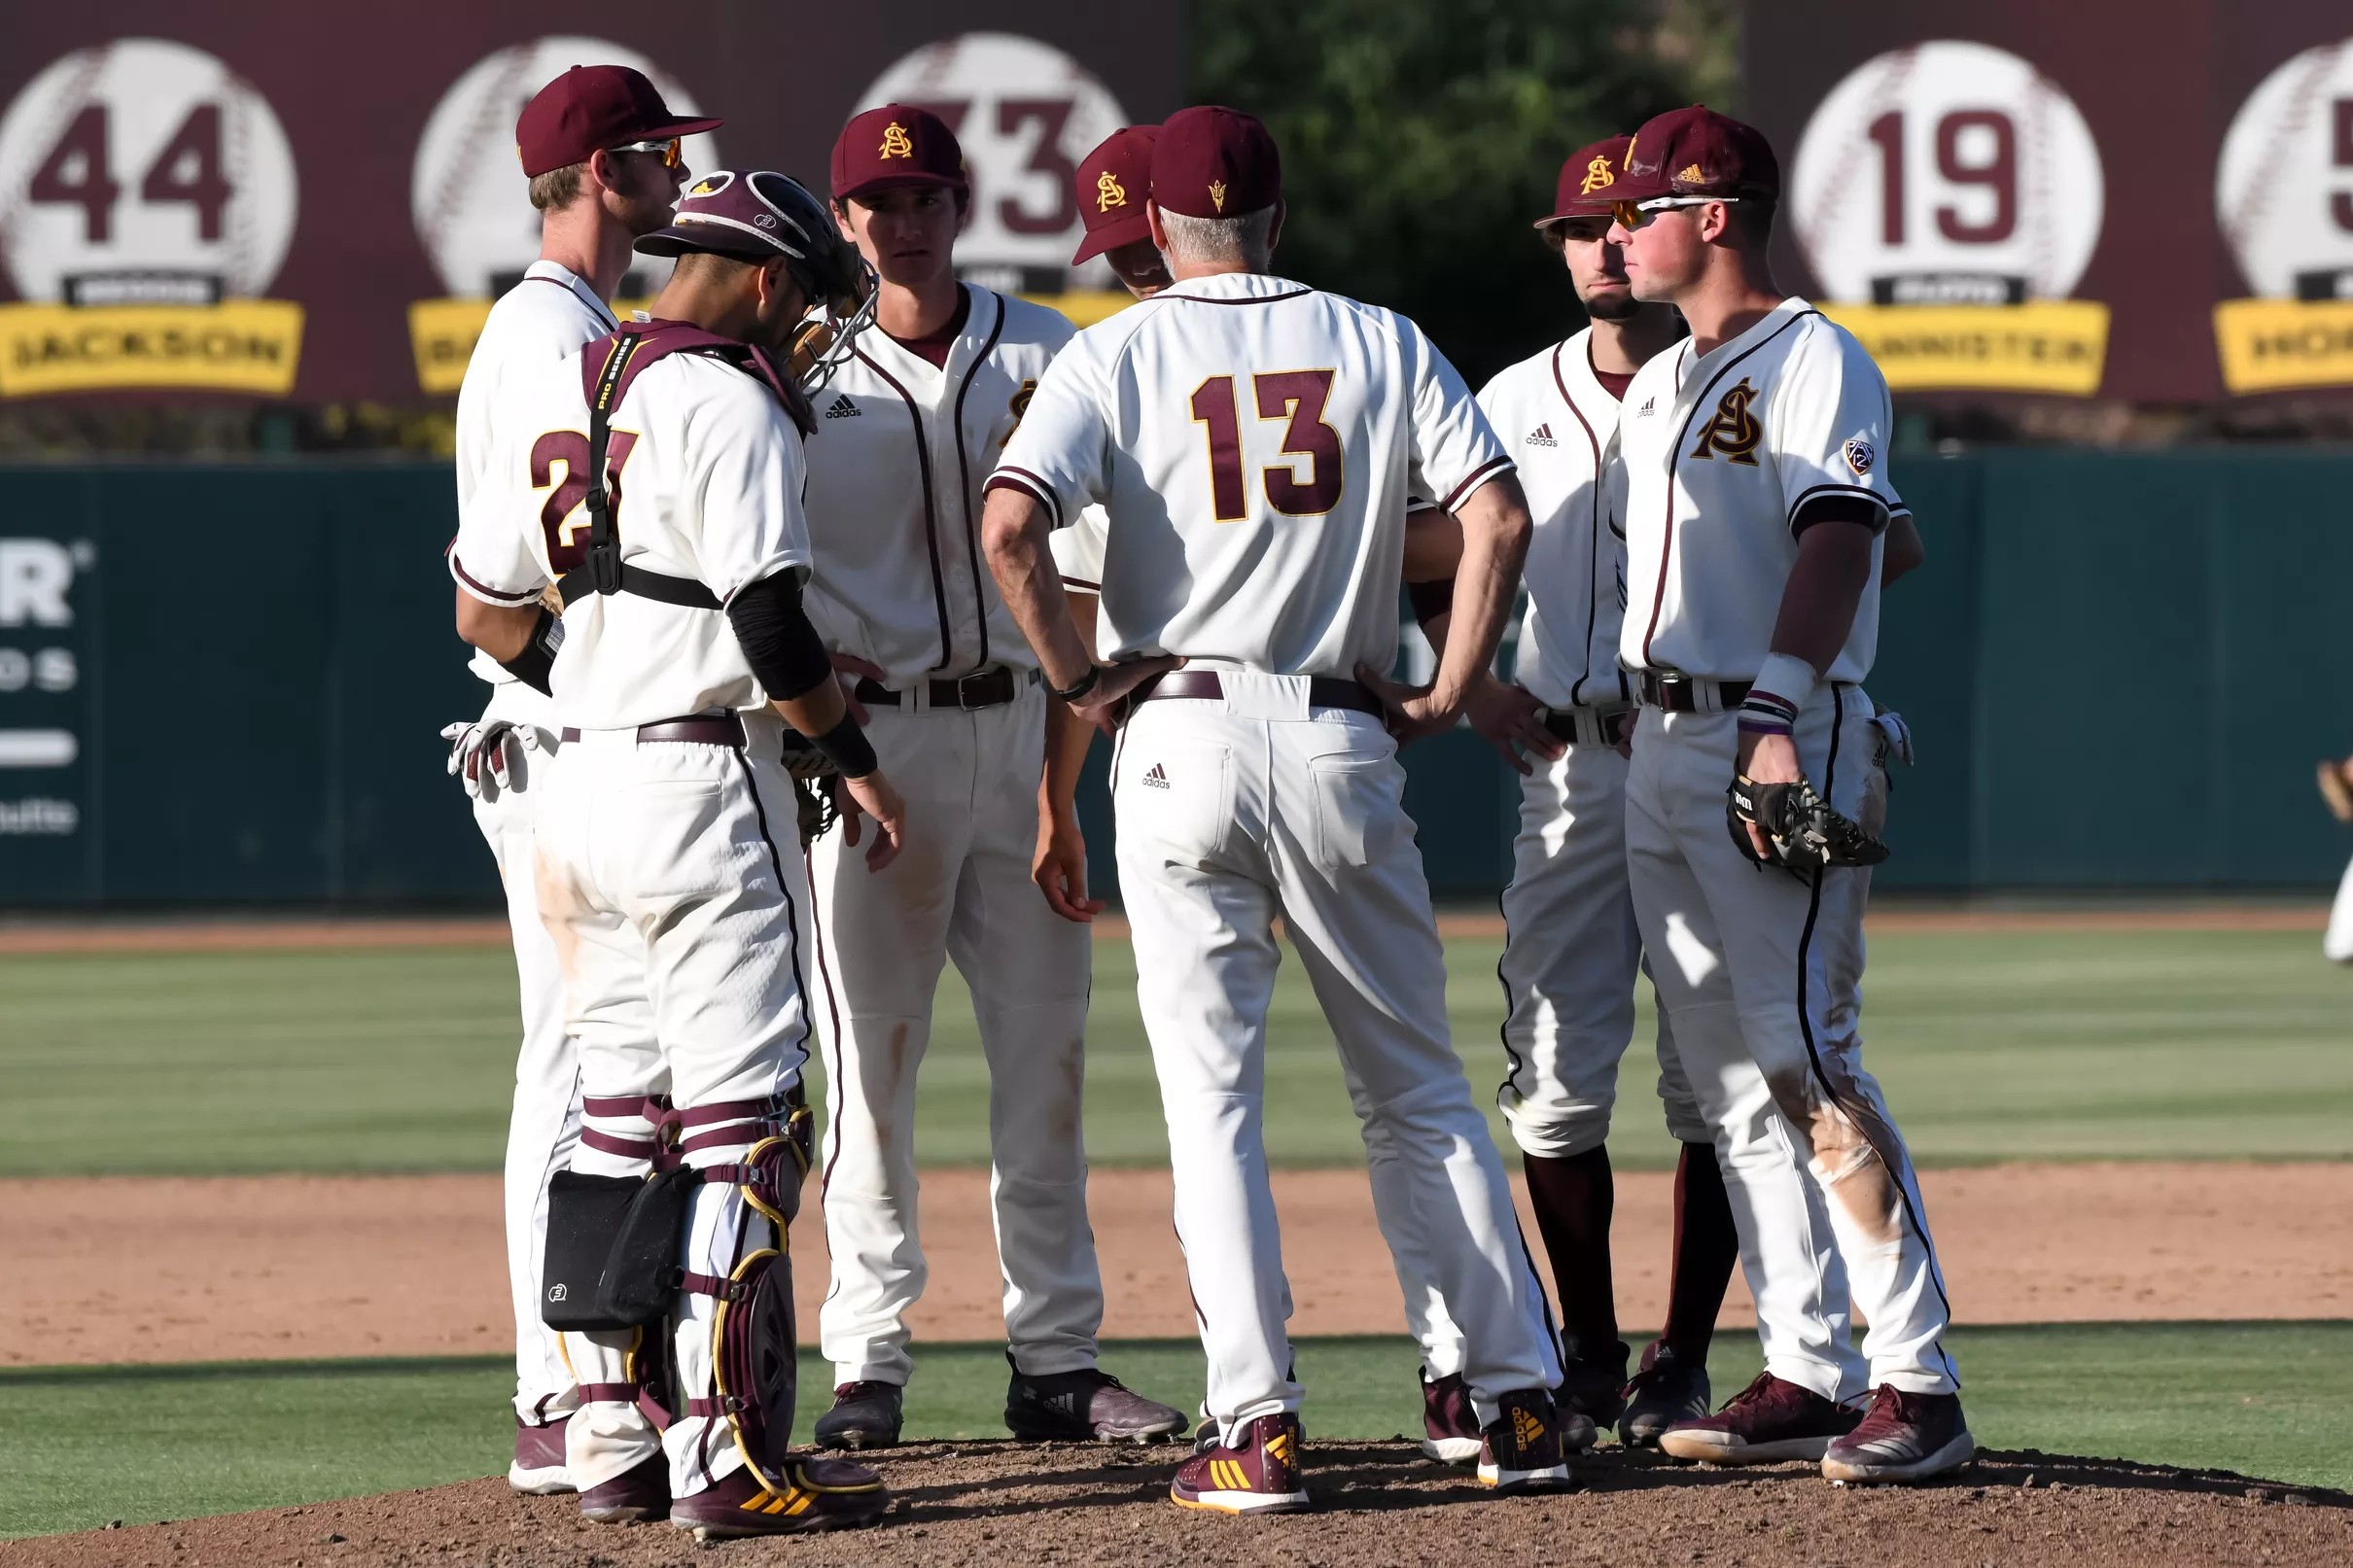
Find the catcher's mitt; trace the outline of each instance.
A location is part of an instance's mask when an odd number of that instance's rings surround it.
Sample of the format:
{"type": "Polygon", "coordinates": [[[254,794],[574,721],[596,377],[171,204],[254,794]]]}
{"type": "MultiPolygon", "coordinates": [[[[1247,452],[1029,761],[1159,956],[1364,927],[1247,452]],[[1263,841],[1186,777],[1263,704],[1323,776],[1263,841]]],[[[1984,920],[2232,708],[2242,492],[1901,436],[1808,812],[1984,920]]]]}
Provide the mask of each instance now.
{"type": "Polygon", "coordinates": [[[804,850],[825,834],[840,817],[831,784],[839,770],[807,737],[789,731],[785,738],[782,758],[791,778],[796,801],[799,836],[804,850]]]}
{"type": "Polygon", "coordinates": [[[1760,865],[1774,864],[1799,874],[1826,867],[1877,865],[1889,857],[1888,846],[1825,802],[1809,783],[1761,784],[1741,776],[1728,789],[1727,819],[1731,837],[1743,856],[1760,865]],[[1763,830],[1770,852],[1760,858],[1746,829],[1752,821],[1763,830]]]}

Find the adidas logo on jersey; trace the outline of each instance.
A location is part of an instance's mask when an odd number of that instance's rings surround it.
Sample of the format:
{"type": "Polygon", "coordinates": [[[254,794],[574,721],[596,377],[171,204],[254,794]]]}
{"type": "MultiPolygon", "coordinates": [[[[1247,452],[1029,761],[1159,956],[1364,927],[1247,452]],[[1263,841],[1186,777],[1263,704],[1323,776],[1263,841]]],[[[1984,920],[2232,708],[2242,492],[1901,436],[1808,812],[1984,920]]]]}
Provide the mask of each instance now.
{"type": "Polygon", "coordinates": [[[1548,422],[1540,426],[1527,436],[1527,444],[1548,447],[1558,446],[1558,441],[1550,430],[1548,422]]]}
{"type": "Polygon", "coordinates": [[[826,409],[824,418],[830,419],[860,417],[860,410],[846,395],[838,395],[835,400],[826,409]]]}
{"type": "Polygon", "coordinates": [[[1143,786],[1169,789],[1171,785],[1162,765],[1155,763],[1141,780],[1143,786]]]}
{"type": "Polygon", "coordinates": [[[1635,417],[1647,417],[1655,412],[1655,395],[1645,401],[1635,412],[1635,417]]]}

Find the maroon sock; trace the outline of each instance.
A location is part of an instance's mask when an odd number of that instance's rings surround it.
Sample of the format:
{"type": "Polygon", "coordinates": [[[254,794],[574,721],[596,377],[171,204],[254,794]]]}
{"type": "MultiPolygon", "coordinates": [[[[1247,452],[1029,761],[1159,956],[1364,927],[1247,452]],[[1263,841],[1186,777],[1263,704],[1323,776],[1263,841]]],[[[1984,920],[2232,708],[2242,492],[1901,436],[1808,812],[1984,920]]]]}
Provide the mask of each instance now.
{"type": "Polygon", "coordinates": [[[1560,1304],[1564,1353],[1570,1358],[1614,1356],[1618,1339],[1609,1242],[1615,1187],[1605,1146],[1570,1157],[1523,1156],[1532,1205],[1552,1266],[1560,1304]]]}
{"type": "Polygon", "coordinates": [[[1673,1237],[1669,1308],[1662,1339],[1683,1360],[1704,1366],[1716,1317],[1721,1308],[1738,1254],[1738,1240],[1722,1174],[1712,1143],[1684,1143],[1674,1182],[1673,1237]]]}

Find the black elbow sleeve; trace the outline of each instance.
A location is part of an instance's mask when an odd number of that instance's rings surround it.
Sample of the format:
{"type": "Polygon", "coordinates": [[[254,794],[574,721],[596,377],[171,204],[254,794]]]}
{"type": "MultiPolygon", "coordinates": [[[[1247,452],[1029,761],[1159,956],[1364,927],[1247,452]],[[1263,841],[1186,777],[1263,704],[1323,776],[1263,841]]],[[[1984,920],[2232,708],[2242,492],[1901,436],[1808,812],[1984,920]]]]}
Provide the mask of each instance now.
{"type": "Polygon", "coordinates": [[[832,676],[830,658],[801,604],[800,585],[794,573],[789,571],[750,583],[731,598],[724,610],[753,672],[772,700],[790,700],[802,696],[832,676]]]}
{"type": "Polygon", "coordinates": [[[525,647],[513,659],[499,661],[501,666],[522,682],[544,695],[551,695],[551,675],[554,658],[562,644],[562,621],[543,606],[525,647]]]}

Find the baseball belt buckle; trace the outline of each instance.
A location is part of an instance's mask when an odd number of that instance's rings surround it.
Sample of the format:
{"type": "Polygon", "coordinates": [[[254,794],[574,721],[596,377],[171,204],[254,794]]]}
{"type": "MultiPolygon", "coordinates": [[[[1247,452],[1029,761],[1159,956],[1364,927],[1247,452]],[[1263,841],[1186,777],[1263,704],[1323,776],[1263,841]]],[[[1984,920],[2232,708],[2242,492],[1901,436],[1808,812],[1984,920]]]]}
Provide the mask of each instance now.
{"type": "Polygon", "coordinates": [[[976,684],[992,678],[998,673],[993,670],[984,670],[969,673],[955,679],[958,709],[967,714],[993,705],[985,693],[980,701],[975,701],[970,693],[976,684]]]}
{"type": "Polygon", "coordinates": [[[1651,679],[1657,699],[1654,705],[1666,712],[1697,712],[1697,681],[1690,676],[1678,671],[1653,672],[1651,679]]]}

